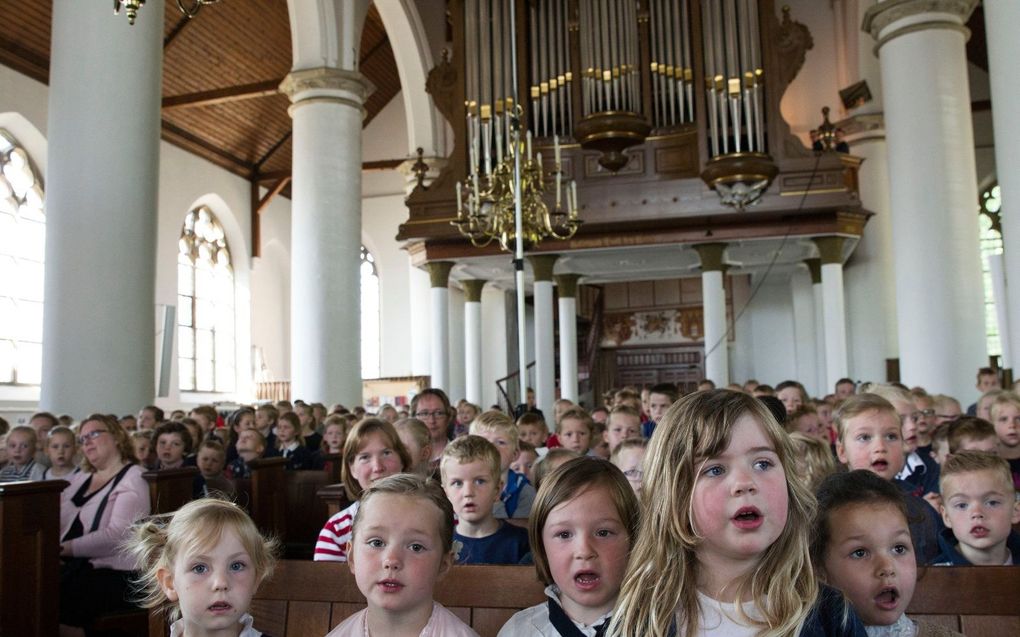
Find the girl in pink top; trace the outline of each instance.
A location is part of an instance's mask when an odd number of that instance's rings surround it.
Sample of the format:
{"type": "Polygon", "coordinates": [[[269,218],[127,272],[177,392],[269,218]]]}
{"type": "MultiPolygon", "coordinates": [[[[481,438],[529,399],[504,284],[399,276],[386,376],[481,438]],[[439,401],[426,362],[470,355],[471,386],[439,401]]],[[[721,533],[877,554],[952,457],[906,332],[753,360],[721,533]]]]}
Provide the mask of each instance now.
{"type": "Polygon", "coordinates": [[[348,562],[361,592],[367,598],[367,607],[342,622],[326,637],[357,637],[391,635],[417,635],[421,637],[477,637],[477,633],[432,598],[436,582],[448,573],[453,563],[453,508],[437,481],[412,474],[399,474],[379,481],[361,495],[361,505],[354,519],[348,562]]]}

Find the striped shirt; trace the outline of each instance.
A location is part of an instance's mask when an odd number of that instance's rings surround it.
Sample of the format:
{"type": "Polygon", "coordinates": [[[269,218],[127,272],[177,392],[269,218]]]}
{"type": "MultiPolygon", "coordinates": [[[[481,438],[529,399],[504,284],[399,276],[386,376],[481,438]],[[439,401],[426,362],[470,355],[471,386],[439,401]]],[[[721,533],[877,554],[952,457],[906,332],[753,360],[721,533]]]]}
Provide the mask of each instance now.
{"type": "Polygon", "coordinates": [[[314,561],[332,561],[347,562],[347,545],[352,537],[353,522],[360,503],[356,501],[348,507],[331,517],[326,523],[320,533],[314,549],[314,561]]]}

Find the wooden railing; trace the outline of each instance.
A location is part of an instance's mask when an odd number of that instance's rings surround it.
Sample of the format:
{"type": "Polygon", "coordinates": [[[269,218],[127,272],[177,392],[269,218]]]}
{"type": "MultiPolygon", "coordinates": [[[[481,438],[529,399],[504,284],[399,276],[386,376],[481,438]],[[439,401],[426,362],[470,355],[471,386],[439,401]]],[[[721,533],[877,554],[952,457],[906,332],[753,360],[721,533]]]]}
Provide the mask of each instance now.
{"type": "Polygon", "coordinates": [[[291,384],[289,380],[278,381],[256,382],[256,399],[260,401],[270,401],[274,402],[282,400],[290,400],[291,384]]]}

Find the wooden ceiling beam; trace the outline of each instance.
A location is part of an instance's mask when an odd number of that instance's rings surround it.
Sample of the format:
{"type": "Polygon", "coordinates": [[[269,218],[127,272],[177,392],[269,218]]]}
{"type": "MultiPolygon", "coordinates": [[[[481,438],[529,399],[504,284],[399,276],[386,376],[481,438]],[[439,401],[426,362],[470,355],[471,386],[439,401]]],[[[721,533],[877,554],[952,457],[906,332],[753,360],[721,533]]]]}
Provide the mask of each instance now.
{"type": "Polygon", "coordinates": [[[287,131],[284,135],[269,148],[265,154],[256,161],[255,168],[256,172],[261,171],[261,169],[273,154],[287,142],[292,135],[292,129],[287,131]]]}
{"type": "Polygon", "coordinates": [[[217,146],[163,119],[162,124],[162,137],[168,141],[205,159],[233,173],[246,178],[253,173],[254,166],[217,146]]]}
{"type": "Polygon", "coordinates": [[[48,84],[49,72],[49,60],[12,40],[0,36],[0,64],[8,67],[44,84],[48,84]]]}
{"type": "Polygon", "coordinates": [[[283,79],[277,79],[186,94],[164,97],[162,101],[162,109],[169,109],[205,106],[275,95],[279,92],[278,88],[283,79]]]}
{"type": "Polygon", "coordinates": [[[179,18],[179,20],[170,32],[164,39],[163,45],[164,53],[170,45],[171,45],[184,29],[191,21],[187,16],[179,18]]]}
{"type": "MultiPolygon", "coordinates": [[[[292,171],[288,169],[280,169],[282,170],[269,171],[262,173],[257,173],[253,176],[252,181],[263,184],[267,182],[276,182],[285,179],[291,179],[292,171]]],[[[406,159],[389,159],[385,160],[365,161],[362,165],[362,170],[366,171],[385,170],[390,170],[395,169],[406,161],[406,159]]]]}

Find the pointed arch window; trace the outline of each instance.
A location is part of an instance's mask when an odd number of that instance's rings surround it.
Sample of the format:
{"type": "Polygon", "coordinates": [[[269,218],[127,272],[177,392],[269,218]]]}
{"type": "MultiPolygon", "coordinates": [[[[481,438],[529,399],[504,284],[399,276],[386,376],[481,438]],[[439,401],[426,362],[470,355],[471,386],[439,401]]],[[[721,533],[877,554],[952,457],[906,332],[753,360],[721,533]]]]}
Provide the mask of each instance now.
{"type": "Polygon", "coordinates": [[[28,154],[8,131],[0,128],[0,384],[21,384],[36,385],[41,382],[45,233],[44,197],[43,185],[28,154]]]}
{"type": "Polygon", "coordinates": [[[361,342],[362,378],[378,378],[380,373],[380,298],[379,279],[374,257],[363,245],[361,251],[360,277],[361,317],[361,342]]]}
{"type": "Polygon", "coordinates": [[[178,347],[179,387],[181,391],[218,392],[234,392],[236,378],[234,280],[231,256],[222,227],[211,210],[201,205],[186,216],[179,241],[178,266],[178,347]]]}
{"type": "Polygon", "coordinates": [[[1001,194],[999,184],[994,184],[982,192],[980,198],[979,231],[983,281],[985,330],[988,353],[991,357],[1001,355],[1002,351],[996,313],[996,309],[988,260],[989,256],[1003,254],[1003,245],[1001,227],[1001,194]]]}

